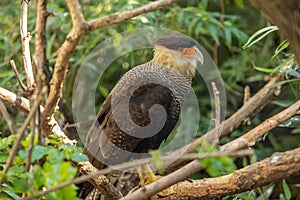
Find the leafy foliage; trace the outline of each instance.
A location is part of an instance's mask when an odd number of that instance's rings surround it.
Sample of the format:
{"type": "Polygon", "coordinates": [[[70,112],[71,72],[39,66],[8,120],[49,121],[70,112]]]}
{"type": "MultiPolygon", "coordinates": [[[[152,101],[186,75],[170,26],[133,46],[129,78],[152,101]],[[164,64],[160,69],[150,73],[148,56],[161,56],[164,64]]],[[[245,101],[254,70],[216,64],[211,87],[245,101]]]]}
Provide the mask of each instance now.
{"type": "MultiPolygon", "coordinates": [[[[0,198],[6,198],[10,197],[14,199],[20,199],[19,195],[23,193],[26,194],[33,194],[44,188],[48,189],[66,181],[71,180],[76,176],[77,172],[76,168],[72,166],[71,161],[76,162],[88,160],[86,156],[79,153],[83,149],[73,146],[64,145],[59,149],[53,145],[43,146],[37,145],[37,137],[35,137],[35,142],[36,144],[33,148],[30,161],[33,165],[32,169],[29,172],[25,171],[25,163],[27,158],[30,133],[22,143],[22,149],[19,150],[18,155],[14,160],[14,165],[10,167],[7,173],[0,176],[6,180],[0,189],[0,198]]],[[[46,195],[46,198],[51,199],[76,199],[76,187],[72,185],[46,195]]],[[[16,135],[12,135],[0,140],[1,146],[1,161],[0,165],[2,169],[11,150],[10,148],[14,141],[16,135]]]]}
{"type": "MultiPolygon", "coordinates": [[[[249,85],[253,94],[260,89],[265,82],[265,78],[275,73],[281,73],[288,77],[286,81],[279,83],[272,87],[285,86],[277,100],[254,117],[251,125],[242,127],[229,137],[223,138],[220,142],[226,142],[241,135],[268,117],[299,99],[299,70],[297,65],[293,63],[293,56],[288,48],[289,44],[278,35],[275,27],[270,26],[267,21],[250,6],[248,1],[238,0],[213,1],[203,0],[194,0],[190,1],[180,1],[176,4],[136,17],[125,22],[101,29],[90,33],[82,39],[70,61],[68,74],[64,86],[63,99],[67,107],[65,115],[57,114],[57,119],[61,124],[72,123],[71,119],[67,115],[71,115],[71,103],[73,84],[78,69],[87,54],[98,44],[106,38],[124,31],[147,26],[162,27],[176,30],[192,37],[201,43],[211,54],[214,60],[218,62],[218,67],[223,77],[227,92],[227,111],[228,117],[242,105],[244,86],[249,85]],[[283,69],[283,64],[290,60],[290,65],[283,69]],[[243,44],[250,48],[242,49],[243,44]],[[224,3],[224,10],[219,2],[224,3]],[[248,35],[252,35],[249,39],[247,44],[248,35]]],[[[73,179],[76,174],[76,169],[71,165],[71,161],[77,162],[88,159],[81,153],[81,148],[60,145],[56,138],[49,140],[46,146],[39,145],[36,137],[30,161],[32,165],[30,172],[25,171],[25,163],[27,158],[30,134],[28,132],[8,173],[0,175],[5,179],[0,188],[0,199],[20,199],[21,193],[32,194],[44,188],[47,189],[65,181],[73,179]]],[[[9,65],[9,60],[13,59],[16,63],[21,79],[25,81],[22,60],[20,36],[17,22],[20,15],[19,2],[4,0],[0,4],[0,77],[0,86],[21,94],[19,86],[9,65]]],[[[47,57],[50,63],[49,70],[52,74],[58,50],[72,26],[70,14],[64,1],[48,2],[48,11],[53,12],[55,16],[49,16],[47,23],[47,57]]],[[[258,160],[265,158],[275,151],[282,151],[299,146],[300,133],[299,120],[296,116],[266,135],[255,147],[258,160]]],[[[99,108],[111,89],[122,74],[132,67],[150,60],[152,56],[151,51],[134,51],[114,61],[105,72],[100,81],[97,90],[97,108],[99,108]]],[[[85,19],[92,19],[116,12],[128,11],[150,2],[145,0],[113,0],[95,1],[83,0],[81,4],[85,19]]],[[[200,161],[206,167],[206,171],[194,177],[203,177],[217,176],[231,172],[240,167],[249,164],[248,160],[241,161],[225,157],[216,159],[207,158],[200,161]]],[[[202,114],[197,135],[202,135],[206,130],[210,120],[211,108],[210,96],[201,77],[197,77],[192,87],[198,96],[202,114]]],[[[0,117],[0,169],[3,169],[17,135],[10,135],[8,127],[4,119],[0,117]]],[[[76,199],[76,187],[73,185],[46,195],[47,199],[76,199]]],[[[31,1],[28,19],[28,30],[32,34],[31,49],[33,54],[34,48],[36,9],[36,2],[31,1]]],[[[20,127],[25,115],[12,108],[7,107],[8,112],[15,127],[20,127]]],[[[267,193],[262,190],[242,193],[233,197],[235,199],[254,199],[267,193]]],[[[289,182],[283,182],[284,195],[286,199],[292,198],[289,189],[289,182]]],[[[198,152],[208,152],[214,150],[207,144],[199,147],[198,152]]],[[[157,151],[153,155],[157,161],[156,165],[161,166],[160,155],[157,151]]],[[[273,191],[274,184],[265,188],[273,191]]]]}

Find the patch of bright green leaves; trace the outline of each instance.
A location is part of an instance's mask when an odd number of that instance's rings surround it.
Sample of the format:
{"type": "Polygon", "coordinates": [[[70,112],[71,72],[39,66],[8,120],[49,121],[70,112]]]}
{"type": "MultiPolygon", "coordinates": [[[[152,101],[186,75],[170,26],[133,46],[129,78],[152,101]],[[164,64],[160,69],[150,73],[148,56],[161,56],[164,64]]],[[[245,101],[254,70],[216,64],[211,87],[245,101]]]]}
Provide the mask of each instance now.
{"type": "MultiPolygon", "coordinates": [[[[31,159],[32,168],[29,173],[25,171],[25,163],[27,158],[30,134],[26,138],[22,143],[23,147],[18,151],[18,155],[15,157],[13,165],[11,166],[6,174],[2,174],[1,177],[3,176],[5,181],[0,188],[0,198],[6,198],[21,199],[22,192],[29,195],[33,194],[43,189],[48,189],[64,182],[71,180],[76,176],[77,170],[72,164],[71,162],[76,162],[89,160],[86,156],[80,153],[82,149],[78,147],[66,145],[63,145],[59,148],[51,145],[45,146],[37,145],[37,137],[35,137],[35,144],[32,150],[31,159]]],[[[71,185],[46,195],[44,196],[48,199],[76,199],[77,194],[75,185],[71,185]]],[[[15,136],[10,136],[0,140],[1,147],[0,148],[1,167],[4,167],[5,160],[8,156],[12,146],[15,136]]]]}
{"type": "MultiPolygon", "coordinates": [[[[216,177],[220,176],[234,172],[237,168],[234,162],[233,158],[224,156],[224,157],[211,158],[207,157],[209,158],[200,159],[199,162],[204,166],[205,170],[211,178],[212,177],[216,177]]],[[[196,152],[199,153],[208,153],[208,155],[212,152],[217,152],[217,149],[211,145],[207,143],[204,142],[200,147],[196,148],[196,152]]]]}

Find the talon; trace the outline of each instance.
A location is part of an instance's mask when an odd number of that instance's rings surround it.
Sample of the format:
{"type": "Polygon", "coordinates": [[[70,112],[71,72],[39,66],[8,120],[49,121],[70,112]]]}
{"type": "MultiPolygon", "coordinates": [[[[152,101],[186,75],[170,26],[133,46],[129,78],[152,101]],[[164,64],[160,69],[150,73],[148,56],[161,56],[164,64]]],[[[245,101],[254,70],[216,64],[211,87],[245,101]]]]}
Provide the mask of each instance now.
{"type": "Polygon", "coordinates": [[[144,186],[154,182],[161,178],[161,176],[157,176],[154,174],[149,166],[150,165],[143,165],[140,170],[139,173],[140,180],[139,185],[144,186]]]}

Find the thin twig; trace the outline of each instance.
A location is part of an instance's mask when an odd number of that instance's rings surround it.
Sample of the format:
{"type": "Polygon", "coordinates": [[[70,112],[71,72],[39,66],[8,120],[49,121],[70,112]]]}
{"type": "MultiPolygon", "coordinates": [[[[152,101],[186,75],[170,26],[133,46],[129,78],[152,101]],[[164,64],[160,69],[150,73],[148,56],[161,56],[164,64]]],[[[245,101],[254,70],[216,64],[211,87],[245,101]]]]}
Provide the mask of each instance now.
{"type": "MultiPolygon", "coordinates": [[[[151,157],[149,158],[145,158],[124,163],[112,166],[110,168],[106,168],[102,170],[100,170],[95,173],[78,177],[72,180],[48,189],[49,190],[40,191],[33,195],[26,197],[24,200],[36,198],[57,190],[61,189],[67,186],[74,184],[78,184],[82,182],[86,181],[94,177],[106,174],[108,174],[114,171],[127,170],[125,169],[135,168],[142,165],[147,164],[154,163],[155,161],[151,157]]],[[[230,152],[224,153],[226,152],[215,152],[211,153],[195,154],[197,153],[183,155],[183,156],[178,159],[186,160],[190,160],[207,158],[220,157],[226,156],[239,157],[253,155],[253,151],[249,150],[244,150],[242,151],[230,152]]],[[[174,159],[175,158],[171,158],[168,156],[163,156],[161,160],[166,161],[174,159]]]]}
{"type": "MultiPolygon", "coordinates": [[[[21,127],[17,132],[18,136],[11,150],[9,157],[3,170],[3,174],[5,174],[8,170],[13,160],[13,159],[17,152],[18,147],[24,134],[28,124],[32,118],[39,107],[40,101],[42,100],[42,96],[45,94],[42,92],[43,95],[41,95],[37,98],[35,103],[33,107],[29,113],[27,117],[23,123],[21,127]]],[[[1,184],[3,180],[3,177],[0,182],[1,184]]]]}
{"type": "MultiPolygon", "coordinates": [[[[250,87],[247,85],[244,89],[244,95],[243,104],[246,104],[249,100],[251,96],[250,93],[250,87]]],[[[248,117],[244,119],[243,124],[245,124],[249,126],[250,124],[251,126],[251,122],[250,117],[248,117]]]]}
{"type": "Polygon", "coordinates": [[[11,134],[15,134],[15,130],[14,129],[13,124],[6,109],[6,108],[1,99],[0,100],[0,110],[4,119],[6,122],[8,126],[11,133],[11,134]]]}
{"type": "MultiPolygon", "coordinates": [[[[33,148],[34,144],[35,132],[35,128],[33,128],[31,131],[31,133],[28,149],[26,160],[25,167],[25,171],[28,172],[29,172],[30,168],[32,153],[33,148]]],[[[35,113],[32,118],[34,119],[36,117],[36,113],[35,113]]],[[[31,120],[31,122],[35,123],[34,120],[31,120]]],[[[31,127],[35,127],[33,126],[35,125],[31,125],[31,127]]]]}
{"type": "Polygon", "coordinates": [[[213,94],[214,94],[215,106],[215,120],[214,118],[215,124],[215,128],[217,131],[211,133],[215,134],[211,137],[213,137],[212,144],[213,146],[217,146],[219,143],[219,138],[221,134],[220,123],[220,117],[221,113],[220,108],[220,93],[217,88],[215,82],[212,82],[213,94]]]}
{"type": "Polygon", "coordinates": [[[245,86],[244,91],[244,95],[243,104],[245,104],[249,101],[250,97],[250,88],[247,84],[247,86],[245,86]]]}
{"type": "Polygon", "coordinates": [[[17,80],[23,91],[27,91],[28,90],[27,88],[22,81],[17,70],[14,60],[10,60],[11,67],[17,79],[17,80]]]}

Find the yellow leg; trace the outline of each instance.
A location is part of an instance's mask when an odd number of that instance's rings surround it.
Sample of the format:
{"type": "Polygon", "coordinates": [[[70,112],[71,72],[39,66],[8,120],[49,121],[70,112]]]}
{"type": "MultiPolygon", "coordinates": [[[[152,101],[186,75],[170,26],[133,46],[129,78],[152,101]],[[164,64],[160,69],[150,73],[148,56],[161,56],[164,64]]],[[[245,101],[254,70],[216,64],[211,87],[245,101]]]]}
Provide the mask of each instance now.
{"type": "Polygon", "coordinates": [[[145,164],[147,165],[142,165],[139,171],[140,185],[143,186],[151,183],[154,182],[160,178],[161,177],[157,176],[154,174],[149,166],[149,165],[145,164]]]}

